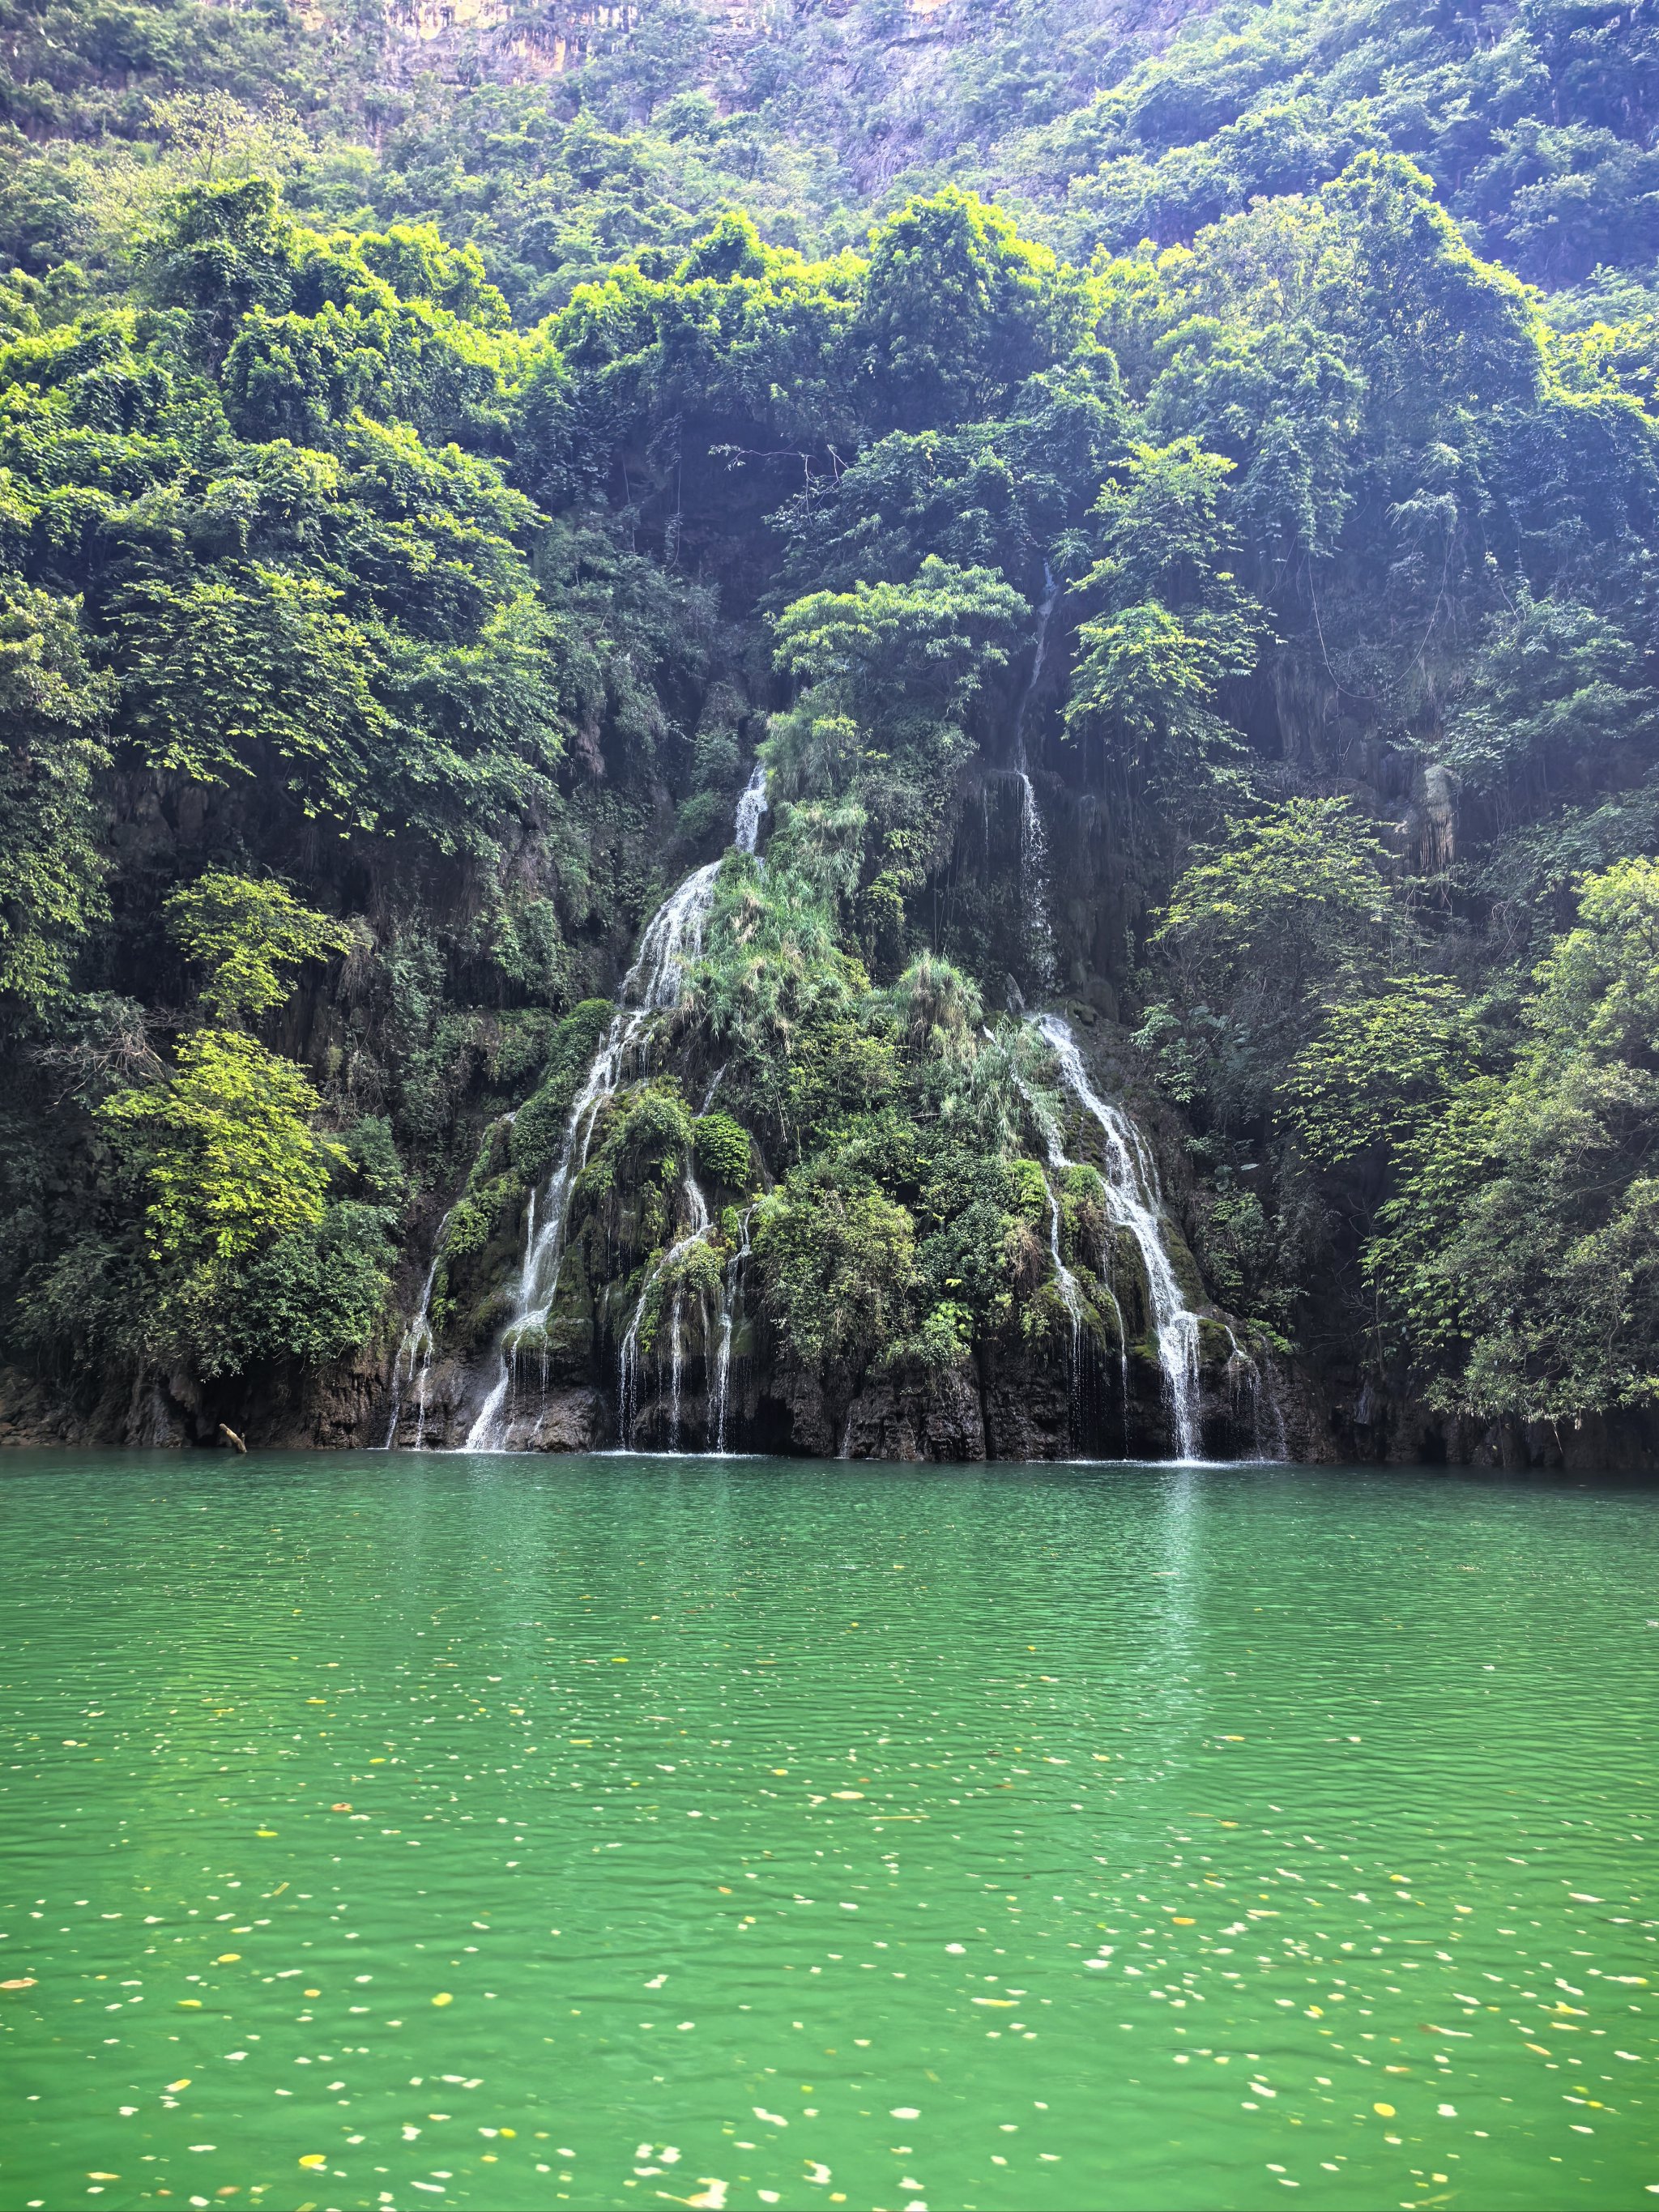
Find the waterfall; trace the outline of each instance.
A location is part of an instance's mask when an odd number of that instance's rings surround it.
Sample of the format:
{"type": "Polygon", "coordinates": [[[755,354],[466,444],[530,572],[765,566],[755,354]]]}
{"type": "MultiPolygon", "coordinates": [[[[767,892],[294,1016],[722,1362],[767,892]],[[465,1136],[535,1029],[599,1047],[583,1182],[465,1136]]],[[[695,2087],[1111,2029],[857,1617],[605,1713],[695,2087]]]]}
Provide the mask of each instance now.
{"type": "Polygon", "coordinates": [[[1199,1446],[1199,1322],[1182,1299],[1161,1225],[1161,1196],[1155,1165],[1139,1131],[1121,1109],[1100,1098],[1091,1085],[1070,1025],[1058,1014],[1044,1013],[1028,1018],[1056,1055],[1064,1085],[1103,1133],[1105,1156],[1102,1169],[1110,1219],[1130,1232],[1138,1249],[1147,1282],[1166,1401],[1170,1413],[1176,1458],[1195,1459],[1199,1446]]]}
{"type": "Polygon", "coordinates": [[[684,1303],[683,1287],[677,1285],[671,1316],[671,1393],[668,1447],[671,1452],[678,1452],[680,1437],[683,1368],[680,1332],[684,1303]]]}
{"type": "Polygon", "coordinates": [[[761,820],[768,810],[766,790],[766,770],[757,760],[748,785],[739,797],[735,814],[733,843],[735,849],[751,855],[756,853],[761,820]]]}
{"type": "Polygon", "coordinates": [[[750,1255],[749,1231],[750,1211],[746,1209],[741,1219],[739,1243],[726,1263],[722,1285],[714,1395],[711,1414],[714,1451],[724,1455],[726,1446],[732,1348],[743,1265],[750,1255]]]}
{"type": "MultiPolygon", "coordinates": [[[[585,1165],[600,1109],[618,1087],[631,1057],[645,1051],[655,1019],[678,1003],[686,964],[698,957],[721,863],[716,860],[696,870],[679,884],[652,916],[618,994],[611,1023],[571,1107],[558,1159],[540,1205],[531,1204],[515,1310],[499,1341],[497,1376],[465,1442],[468,1451],[498,1451],[505,1449],[518,1346],[527,1336],[545,1328],[559,1282],[572,1186],[585,1165]]],[[[758,761],[737,806],[734,829],[735,849],[753,854],[767,805],[765,769],[758,761]]],[[[638,1311],[632,1329],[637,1340],[638,1311]]]]}
{"type": "Polygon", "coordinates": [[[651,1278],[647,1278],[621,1345],[619,1354],[618,1419],[619,1437],[624,1449],[630,1445],[636,1407],[638,1350],[640,1328],[651,1278]]]}
{"type": "Polygon", "coordinates": [[[1270,1355],[1264,1355],[1265,1369],[1258,1395],[1258,1408],[1264,1401],[1272,1424],[1272,1460],[1279,1463],[1288,1462],[1291,1457],[1276,1364],[1270,1355]]]}
{"type": "Polygon", "coordinates": [[[1018,703],[1014,725],[1013,775],[1019,789],[1019,857],[1021,900],[1026,937],[1039,987],[1051,990],[1055,981],[1055,948],[1049,912],[1048,848],[1046,830],[1030,774],[1025,732],[1029,708],[1042,672],[1050,620],[1058,595],[1058,586],[1045,562],[1045,595],[1039,606],[1030,672],[1018,703]]]}
{"type": "Polygon", "coordinates": [[[1071,1322],[1071,1389],[1073,1401],[1078,1398],[1084,1307],[1075,1278],[1063,1259],[1060,1243],[1060,1219],[1059,1206],[1052,1181],[1047,1176],[1043,1177],[1048,1201],[1050,1254],[1057,1286],[1071,1322]]]}
{"type": "MultiPolygon", "coordinates": [[[[639,1341],[643,1317],[651,1291],[663,1273],[674,1267],[691,1247],[707,1238],[711,1222],[707,1203],[695,1178],[688,1170],[681,1185],[690,1224],[659,1261],[647,1268],[619,1353],[618,1404],[620,1440],[626,1449],[634,1447],[638,1411],[639,1341]]],[[[670,1316],[671,1400],[670,1449],[678,1449],[683,1364],[680,1326],[683,1311],[683,1286],[677,1285],[670,1316]]]]}
{"type": "Polygon", "coordinates": [[[1288,1440],[1274,1367],[1271,1358],[1264,1354],[1265,1366],[1243,1348],[1230,1325],[1224,1324],[1231,1349],[1226,1371],[1236,1424],[1241,1430],[1243,1425],[1242,1400],[1248,1402],[1255,1460],[1262,1463],[1280,1463],[1289,1459],[1288,1440]],[[1264,1437],[1264,1427],[1272,1432],[1264,1437]]]}
{"type": "MultiPolygon", "coordinates": [[[[1012,1069],[1014,1083],[1040,1129],[1047,1154],[1049,1171],[1043,1178],[1048,1204],[1050,1256],[1057,1289],[1070,1321],[1072,1339],[1069,1375],[1070,1416],[1073,1444],[1082,1446],[1082,1411],[1083,1299],[1075,1275],[1064,1261],[1060,1238],[1060,1212],[1053,1178],[1073,1164],[1066,1158],[1054,1118],[1035,1097],[1015,1067],[1012,1069]]],[[[1128,1390],[1127,1338],[1121,1307],[1109,1281],[1101,1285],[1111,1305],[1119,1335],[1121,1391],[1127,1420],[1128,1390]]]]}
{"type": "Polygon", "coordinates": [[[1041,990],[1052,990],[1055,981],[1056,960],[1052,927],[1048,914],[1048,886],[1047,833],[1029,774],[1023,768],[1014,771],[1019,789],[1019,858],[1022,904],[1032,965],[1041,990]]]}
{"type": "Polygon", "coordinates": [[[389,1451],[396,1447],[404,1386],[414,1380],[417,1387],[417,1419],[414,1449],[422,1449],[430,1370],[436,1346],[429,1316],[430,1304],[450,1212],[446,1210],[434,1233],[430,1261],[423,1282],[417,1309],[401,1340],[392,1366],[391,1412],[384,1449],[389,1451]]]}

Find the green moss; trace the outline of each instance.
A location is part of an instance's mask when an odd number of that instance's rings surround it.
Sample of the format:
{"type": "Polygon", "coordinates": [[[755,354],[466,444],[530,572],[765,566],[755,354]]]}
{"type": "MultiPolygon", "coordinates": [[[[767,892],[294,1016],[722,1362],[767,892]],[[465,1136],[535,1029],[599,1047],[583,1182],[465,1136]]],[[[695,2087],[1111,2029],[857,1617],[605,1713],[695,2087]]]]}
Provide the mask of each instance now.
{"type": "Polygon", "coordinates": [[[546,1070],[541,1085],[516,1112],[508,1145],[514,1164],[529,1182],[538,1181],[551,1164],[561,1149],[574,1098],[613,1015],[610,1002],[595,999],[583,1001],[556,1026],[549,1050],[546,1070]]]}
{"type": "Polygon", "coordinates": [[[914,1222],[908,1211],[886,1196],[866,1175],[828,1164],[793,1171],[783,1188],[769,1194],[757,1210],[754,1246],[763,1273],[769,1305],[796,1358],[814,1362],[824,1356],[868,1358],[885,1350],[907,1326],[918,1280],[914,1222]]]}
{"type": "Polygon", "coordinates": [[[695,1125],[695,1146],[698,1165],[716,1182],[729,1188],[741,1189],[747,1186],[750,1148],[749,1133],[734,1118],[720,1111],[699,1117],[695,1125]]]}
{"type": "Polygon", "coordinates": [[[1010,1201],[1012,1211],[1029,1224],[1047,1223],[1049,1200],[1048,1181],[1042,1165],[1035,1160],[1018,1158],[1008,1164],[1010,1201]]]}
{"type": "Polygon", "coordinates": [[[649,1250],[659,1249],[666,1238],[669,1226],[669,1212],[666,1196],[659,1185],[653,1182],[644,1185],[640,1194],[636,1226],[637,1240],[641,1248],[649,1250]]]}
{"type": "Polygon", "coordinates": [[[677,825],[679,835],[690,845],[702,844],[717,828],[730,820],[731,800],[726,793],[710,790],[695,792],[679,807],[677,825]]]}
{"type": "Polygon", "coordinates": [[[493,1220],[489,1208],[476,1200],[462,1199],[451,1212],[443,1244],[446,1268],[456,1261],[483,1249],[489,1241],[493,1220]]]}
{"type": "Polygon", "coordinates": [[[624,1099],[620,1122],[611,1140],[626,1159],[635,1165],[652,1160],[671,1173],[675,1158],[692,1145],[694,1124],[676,1079],[663,1077],[639,1087],[624,1099]]]}

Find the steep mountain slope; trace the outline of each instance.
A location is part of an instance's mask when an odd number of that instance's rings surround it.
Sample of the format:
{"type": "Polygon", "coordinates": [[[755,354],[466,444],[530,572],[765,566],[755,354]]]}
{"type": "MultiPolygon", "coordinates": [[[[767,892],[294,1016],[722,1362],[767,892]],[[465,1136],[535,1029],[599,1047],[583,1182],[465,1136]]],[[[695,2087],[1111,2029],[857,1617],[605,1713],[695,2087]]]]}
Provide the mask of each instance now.
{"type": "Polygon", "coordinates": [[[10,24],[0,428],[4,501],[4,1290],[12,1432],[530,1443],[1044,1456],[1071,1452],[1645,1457],[1653,1449],[1659,975],[1648,35],[1639,11],[1052,8],[718,10],[663,3],[637,10],[60,9],[10,24]]]}

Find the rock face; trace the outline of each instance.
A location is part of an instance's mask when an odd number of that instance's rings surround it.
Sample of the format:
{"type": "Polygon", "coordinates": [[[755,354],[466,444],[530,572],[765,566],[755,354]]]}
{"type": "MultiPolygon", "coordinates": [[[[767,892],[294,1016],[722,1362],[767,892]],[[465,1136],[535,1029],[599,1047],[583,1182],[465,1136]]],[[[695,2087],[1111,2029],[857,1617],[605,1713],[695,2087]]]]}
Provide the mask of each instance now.
{"type": "MultiPolygon", "coordinates": [[[[726,1449],[831,1458],[945,1462],[1159,1459],[1171,1456],[1170,1427],[1156,1358],[1144,1352],[1131,1353],[1126,1396],[1119,1362],[1089,1352],[1084,1374],[1073,1376],[1065,1354],[1035,1352],[1014,1340],[940,1369],[900,1362],[855,1376],[829,1376],[791,1366],[781,1347],[751,1329],[752,1351],[732,1367],[726,1413],[726,1449]]],[[[544,1367],[539,1357],[518,1363],[496,1449],[566,1452],[614,1448],[623,1441],[617,1371],[574,1378],[562,1360],[544,1367]]],[[[1283,1458],[1291,1447],[1277,1376],[1241,1389],[1225,1355],[1202,1370],[1203,1453],[1216,1459],[1283,1458]]],[[[674,1415],[669,1364],[652,1360],[641,1377],[629,1427],[632,1449],[705,1453],[715,1449],[716,1409],[705,1377],[713,1369],[696,1348],[682,1358],[678,1416],[674,1415]]],[[[460,1361],[436,1364],[424,1413],[405,1402],[394,1429],[396,1448],[463,1449],[477,1416],[486,1377],[460,1361]]],[[[330,1437],[318,1421],[293,1442],[384,1443],[389,1393],[368,1408],[356,1434],[330,1437]]]]}
{"type": "MultiPolygon", "coordinates": [[[[364,1406],[356,1442],[506,1450],[735,1450],[899,1461],[1159,1459],[1174,1456],[1178,1432],[1146,1282],[1127,1235],[1109,1233],[1097,1297],[1075,1322],[1046,1291],[1035,1307],[1041,1325],[1027,1334],[1017,1322],[952,1361],[873,1358],[861,1366],[802,1364],[769,1322],[756,1266],[727,1261],[702,1292],[660,1300],[652,1334],[639,1321],[650,1297],[652,1256],[642,1250],[637,1198],[612,1196],[573,1223],[545,1324],[506,1350],[504,1378],[496,1341],[504,1311],[500,1281],[518,1273],[514,1239],[526,1235],[528,1206],[520,1207],[498,1237],[454,1269],[453,1334],[423,1369],[405,1369],[392,1415],[395,1375],[382,1376],[378,1400],[364,1406]]],[[[1218,1460],[1317,1455],[1317,1405],[1290,1390],[1264,1353],[1247,1352],[1233,1327],[1208,1311],[1197,1318],[1194,1407],[1196,1449],[1218,1460]]],[[[1190,1256],[1179,1248],[1182,1273],[1195,1277],[1190,1256]]]]}
{"type": "MultiPolygon", "coordinates": [[[[756,50],[790,41],[810,53],[816,88],[823,100],[818,126],[865,186],[878,186],[927,151],[927,120],[935,107],[949,52],[982,28],[981,0],[906,0],[901,8],[860,6],[856,0],[799,0],[786,12],[762,0],[702,0],[708,20],[706,88],[724,112],[750,70],[756,50]],[[878,95],[902,121],[866,145],[856,119],[878,95]]],[[[410,86],[427,75],[449,83],[517,85],[559,77],[627,43],[640,12],[626,0],[389,0],[383,18],[378,72],[389,86],[410,86]]],[[[1214,0],[1093,0],[1087,10],[1090,25],[1108,30],[1125,53],[1152,54],[1165,47],[1184,22],[1207,10],[1214,0]]]]}
{"type": "MultiPolygon", "coordinates": [[[[679,1022],[682,963],[696,952],[717,871],[709,864],[673,889],[647,927],[614,1006],[603,1008],[539,1121],[533,1103],[488,1131],[464,1193],[444,1217],[414,1310],[370,1420],[386,1443],[497,1451],[590,1449],[611,1443],[644,1451],[763,1450],[894,1460],[1284,1457],[1291,1444],[1267,1354],[1212,1307],[1164,1194],[1153,1147],[1060,1011],[1031,1016],[996,1044],[1037,1157],[1021,1164],[1022,1214],[1005,1216],[1015,1293],[990,1335],[919,1334],[851,1354],[835,1326],[819,1329],[825,1352],[800,1353],[769,1301],[764,1235],[757,1255],[750,1237],[774,1177],[757,1137],[728,1117],[692,1121],[684,1100],[715,1092],[698,1024],[679,1022]],[[1058,1071],[1054,1097],[1032,1090],[1014,1049],[1058,1071]],[[514,1152],[538,1126],[546,1133],[534,1156],[514,1152]]],[[[738,806],[738,848],[753,854],[765,789],[758,770],[738,806]]]]}
{"type": "MultiPolygon", "coordinates": [[[[728,1446],[735,1450],[913,1462],[1168,1459],[1170,1448],[1155,1361],[1133,1358],[1127,1401],[1103,1371],[1085,1376],[1080,1407],[1064,1364],[1034,1357],[1022,1346],[989,1346],[979,1358],[941,1372],[892,1370],[861,1377],[838,1395],[815,1377],[751,1355],[734,1375],[728,1446]]],[[[1637,1415],[1618,1421],[1489,1423],[1433,1413],[1405,1394],[1388,1396],[1352,1379],[1322,1382],[1285,1362],[1255,1385],[1223,1359],[1203,1365],[1203,1454],[1208,1459],[1482,1468],[1514,1472],[1648,1472],[1659,1456],[1659,1422],[1637,1415]]],[[[219,1421],[238,1427],[252,1449],[385,1449],[392,1395],[389,1366],[368,1362],[326,1375],[247,1377],[210,1398],[172,1376],[148,1376],[82,1410],[64,1404],[39,1379],[0,1370],[0,1449],[219,1449],[219,1421]]],[[[541,1382],[528,1377],[515,1413],[510,1449],[564,1453],[613,1449],[619,1439],[614,1380],[541,1382]]],[[[434,1362],[421,1442],[428,1448],[459,1449],[475,1413],[478,1378],[465,1360],[434,1362]]],[[[706,1407],[689,1391],[682,1406],[686,1449],[708,1449],[706,1407]]],[[[396,1449],[414,1447],[417,1409],[406,1401],[396,1425],[396,1449]]]]}
{"type": "MultiPolygon", "coordinates": [[[[1066,1101],[1060,1116],[1016,1078],[1039,1158],[1028,1158],[1008,1317],[970,1346],[923,1336],[809,1360],[799,1357],[769,1304],[764,1267],[749,1241],[759,1198],[775,1182],[757,1139],[726,1117],[717,1143],[683,1103],[713,1091],[696,1025],[678,1024],[678,967],[714,871],[706,866],[672,891],[651,924],[614,1006],[595,1002],[557,1093],[544,1092],[487,1128],[465,1186],[441,1218],[410,1239],[404,1325],[381,1352],[318,1372],[275,1368],[207,1385],[155,1376],[80,1414],[64,1413],[36,1386],[0,1405],[0,1435],[15,1441],[207,1445],[226,1423],[256,1448],[757,1451],[907,1461],[1282,1457],[1317,1445],[1286,1425],[1284,1390],[1265,1351],[1212,1305],[1163,1188],[1152,1144],[1122,1105],[1103,1062],[1103,1030],[1085,1050],[1060,1013],[1031,1018],[1024,1042],[1049,1050],[1066,1101]]],[[[736,835],[752,852],[760,784],[740,802],[736,835]]]]}

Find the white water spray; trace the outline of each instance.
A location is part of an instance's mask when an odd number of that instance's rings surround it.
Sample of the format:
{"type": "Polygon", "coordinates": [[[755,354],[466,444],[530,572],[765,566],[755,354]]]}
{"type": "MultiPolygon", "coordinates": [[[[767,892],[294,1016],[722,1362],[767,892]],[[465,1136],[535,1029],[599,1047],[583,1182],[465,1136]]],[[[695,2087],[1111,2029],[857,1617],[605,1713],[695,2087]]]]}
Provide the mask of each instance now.
{"type": "MultiPolygon", "coordinates": [[[[619,1431],[623,1448],[631,1449],[635,1443],[639,1407],[640,1339],[644,1315],[652,1290],[663,1274],[676,1268],[691,1248],[707,1238],[711,1224],[707,1203],[695,1177],[687,1171],[682,1186],[689,1225],[659,1261],[647,1271],[619,1354],[619,1431]]],[[[678,1450],[683,1358],[681,1328],[684,1297],[683,1285],[676,1285],[670,1314],[671,1407],[669,1449],[678,1450]]]]}
{"type": "Polygon", "coordinates": [[[430,1370],[435,1350],[435,1340],[430,1321],[430,1304],[450,1212],[447,1210],[436,1227],[428,1268],[423,1281],[417,1310],[402,1339],[392,1367],[391,1410],[385,1445],[386,1451],[396,1448],[404,1387],[411,1380],[416,1385],[417,1419],[414,1449],[423,1446],[430,1370]]]}
{"type": "Polygon", "coordinates": [[[746,1210],[742,1218],[738,1243],[727,1262],[723,1279],[719,1327],[719,1341],[712,1419],[714,1450],[723,1455],[726,1449],[732,1350],[744,1262],[750,1256],[750,1210],[746,1210]]]}
{"type": "MultiPolygon", "coordinates": [[[[721,863],[716,860],[696,871],[678,885],[651,918],[617,996],[611,1024],[572,1104],[559,1157],[541,1203],[531,1206],[515,1310],[500,1340],[498,1375],[465,1440],[467,1451],[497,1451],[506,1449],[518,1348],[526,1339],[544,1331],[556,1292],[562,1262],[572,1185],[585,1166],[601,1108],[617,1091],[627,1066],[637,1054],[642,1064],[659,1018],[678,1003],[686,967],[699,956],[721,863]]],[[[765,769],[758,762],[736,808],[734,847],[752,854],[767,805],[765,769]]],[[[637,1350],[638,1309],[629,1329],[637,1350]]],[[[625,1438],[630,1427],[625,1405],[622,1418],[625,1438]]]]}
{"type": "Polygon", "coordinates": [[[1137,1245],[1147,1283],[1166,1401],[1170,1411],[1176,1459],[1196,1459],[1199,1448],[1199,1321],[1184,1304],[1163,1231],[1160,1193],[1155,1164],[1140,1133],[1120,1108],[1102,1099],[1090,1084],[1072,1029],[1060,1015],[1045,1012],[1029,1018],[1056,1055],[1064,1085],[1103,1133],[1104,1158],[1101,1166],[1109,1216],[1115,1224],[1127,1230],[1137,1245]]]}
{"type": "Polygon", "coordinates": [[[1052,990],[1055,980],[1056,954],[1049,909],[1049,870],[1047,832],[1029,770],[1026,730],[1030,704],[1042,675],[1049,624],[1059,588],[1045,563],[1045,596],[1039,605],[1030,671],[1016,709],[1013,774],[1019,788],[1019,854],[1021,898],[1025,933],[1039,988],[1052,990]]]}
{"type": "MultiPolygon", "coordinates": [[[[1060,1236],[1060,1210],[1054,1181],[1073,1164],[1066,1158],[1054,1119],[1011,1063],[1014,1083],[1041,1131],[1050,1170],[1043,1177],[1048,1207],[1050,1256],[1057,1289],[1071,1323],[1070,1389],[1073,1442],[1080,1446],[1084,1308],[1082,1295],[1075,1276],[1064,1260],[1060,1236]]],[[[1128,1389],[1127,1340],[1121,1310],[1109,1281],[1101,1286],[1111,1305],[1119,1338],[1121,1392],[1127,1420],[1128,1389]]]]}

